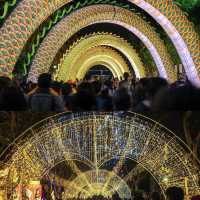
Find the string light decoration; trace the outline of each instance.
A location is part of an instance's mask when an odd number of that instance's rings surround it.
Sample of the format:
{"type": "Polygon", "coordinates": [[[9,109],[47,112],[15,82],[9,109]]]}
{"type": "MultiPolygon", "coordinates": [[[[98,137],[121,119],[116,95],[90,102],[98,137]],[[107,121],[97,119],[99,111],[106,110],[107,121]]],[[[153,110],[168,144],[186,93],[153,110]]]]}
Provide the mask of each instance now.
{"type": "Polygon", "coordinates": [[[85,59],[85,61],[82,66],[80,65],[79,64],[80,67],[77,72],[77,77],[80,77],[80,79],[83,79],[88,71],[94,66],[99,65],[104,65],[112,72],[113,76],[118,78],[123,77],[124,72],[129,72],[129,69],[127,64],[121,55],[120,55],[115,51],[112,50],[112,49],[100,47],[96,47],[98,48],[91,49],[90,51],[86,52],[87,59],[85,59]],[[95,53],[95,55],[92,54],[95,53]]]}
{"type": "Polygon", "coordinates": [[[40,70],[44,67],[50,67],[56,54],[69,38],[81,29],[92,24],[106,22],[118,24],[126,28],[134,34],[144,42],[150,50],[153,57],[157,65],[160,76],[167,78],[172,82],[176,80],[176,73],[170,56],[167,50],[163,41],[159,37],[153,28],[140,17],[133,13],[125,9],[111,6],[109,5],[94,5],[96,6],[91,6],[79,10],[66,17],[62,20],[50,31],[41,44],[33,61],[31,66],[30,75],[32,77],[38,77],[38,70],[40,70]],[[150,44],[148,40],[152,41],[150,44]],[[76,26],[73,25],[76,24],[76,26]]]}
{"type": "MultiPolygon", "coordinates": [[[[65,53],[58,66],[59,69],[57,73],[58,80],[75,80],[75,78],[83,78],[87,71],[89,66],[91,65],[83,66],[84,61],[95,56],[96,55],[95,50],[92,54],[93,49],[103,49],[102,54],[100,50],[96,52],[99,56],[105,54],[106,54],[106,48],[111,53],[107,52],[107,54],[110,57],[114,56],[112,60],[117,60],[115,61],[121,60],[120,68],[111,67],[113,74],[117,77],[123,76],[123,72],[129,71],[127,64],[124,60],[114,49],[118,50],[121,53],[127,58],[133,67],[137,78],[145,77],[145,70],[142,62],[141,61],[139,56],[130,44],[125,40],[116,35],[108,33],[93,33],[82,37],[71,46],[67,50],[65,53]],[[73,72],[74,76],[73,77],[69,77],[70,72],[73,72]],[[83,69],[83,73],[78,73],[78,71],[82,71],[83,69]],[[108,47],[112,47],[112,50],[108,47]],[[117,59],[114,55],[117,55],[117,59]],[[91,52],[89,54],[86,52],[91,52]]],[[[99,62],[105,62],[100,59],[95,61],[99,62]]]]}
{"type": "Polygon", "coordinates": [[[117,52],[110,48],[101,46],[99,47],[95,47],[90,49],[90,50],[83,52],[82,56],[79,57],[80,60],[76,59],[76,64],[68,66],[70,67],[68,69],[67,65],[62,66],[65,67],[64,71],[68,72],[64,74],[62,73],[59,74],[63,77],[62,79],[58,78],[58,80],[65,80],[63,81],[70,80],[75,80],[77,77],[79,80],[84,78],[89,69],[97,65],[103,65],[107,67],[112,73],[114,77],[119,77],[117,78],[123,77],[124,72],[129,72],[129,69],[127,64],[121,55],[117,52]]]}
{"type": "Polygon", "coordinates": [[[101,195],[106,197],[110,197],[117,192],[119,195],[121,199],[131,199],[131,191],[129,187],[125,181],[120,177],[114,173],[109,171],[100,169],[99,171],[94,170],[88,171],[76,177],[75,179],[68,183],[67,188],[64,195],[64,199],[73,198],[90,198],[94,196],[95,195],[101,195]],[[108,178],[111,176],[112,177],[109,181],[108,178]],[[106,183],[106,187],[105,188],[104,187],[106,183]],[[104,188],[104,189],[103,191],[102,188],[104,188]],[[90,183],[90,188],[89,186],[90,183]]]}
{"type": "MultiPolygon", "coordinates": [[[[40,0],[35,1],[31,0],[21,0],[21,1],[14,11],[6,21],[3,26],[0,30],[0,49],[0,64],[1,74],[5,74],[10,75],[17,60],[24,46],[30,37],[39,25],[52,14],[55,10],[72,1],[62,0],[56,0],[52,1],[40,0]]],[[[184,65],[189,79],[195,84],[199,85],[200,53],[199,51],[200,47],[200,42],[199,37],[195,31],[193,25],[187,18],[183,11],[180,10],[173,0],[166,1],[164,0],[159,1],[155,0],[142,0],[138,1],[132,0],[128,1],[136,5],[151,15],[163,28],[168,34],[177,50],[180,57],[184,65]]],[[[79,1],[77,6],[82,5],[80,6],[91,5],[97,3],[102,3],[103,1],[96,2],[95,0],[90,1],[86,0],[87,1],[80,3],[79,1]]],[[[57,18],[60,18],[64,13],[57,13],[57,18]]],[[[70,10],[74,9],[73,5],[70,10]]],[[[126,8],[130,8],[127,5],[126,8]]],[[[104,3],[108,3],[107,1],[104,3]]]]}
{"type": "MultiPolygon", "coordinates": [[[[184,12],[177,6],[175,1],[171,0],[167,1],[163,0],[163,1],[150,0],[146,1],[144,0],[136,1],[136,5],[143,9],[155,19],[163,28],[166,32],[176,48],[178,53],[185,68],[185,70],[190,81],[194,83],[195,85],[200,86],[200,39],[198,33],[194,29],[192,22],[190,22],[184,12]]],[[[134,3],[134,0],[128,0],[129,2],[134,3]]]]}
{"type": "MultiPolygon", "coordinates": [[[[120,169],[125,159],[131,159],[148,171],[154,178],[159,185],[163,193],[170,186],[177,186],[182,187],[185,191],[187,190],[189,196],[200,194],[199,175],[199,164],[197,160],[195,161],[193,154],[184,143],[176,135],[160,124],[139,114],[131,114],[123,115],[120,113],[88,113],[66,113],[55,115],[44,120],[31,127],[18,138],[3,155],[8,154],[4,162],[7,170],[7,172],[4,177],[3,188],[7,195],[10,196],[19,183],[25,185],[34,180],[39,180],[52,168],[64,160],[75,160],[82,161],[95,170],[98,175],[98,172],[107,161],[114,159],[117,161],[112,171],[115,174],[120,174],[120,169]],[[185,181],[187,178],[187,188],[185,188],[185,181]]],[[[112,178],[112,173],[108,176],[104,188],[112,178]]],[[[76,169],[73,163],[72,167],[76,169]]]]}

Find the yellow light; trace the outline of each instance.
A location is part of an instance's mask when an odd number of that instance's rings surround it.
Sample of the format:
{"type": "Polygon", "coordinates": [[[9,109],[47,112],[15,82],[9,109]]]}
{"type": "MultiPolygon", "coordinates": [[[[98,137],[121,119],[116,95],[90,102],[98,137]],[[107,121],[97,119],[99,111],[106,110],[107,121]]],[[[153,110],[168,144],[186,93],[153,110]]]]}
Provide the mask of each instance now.
{"type": "Polygon", "coordinates": [[[102,193],[109,196],[109,191],[117,191],[122,195],[129,194],[127,186],[124,194],[123,186],[127,181],[117,177],[125,161],[125,158],[131,159],[149,172],[161,188],[163,193],[169,185],[175,185],[184,188],[185,184],[189,196],[200,194],[200,187],[198,179],[194,178],[200,176],[198,160],[195,163],[193,155],[188,149],[187,145],[172,132],[158,123],[150,119],[139,114],[135,114],[127,116],[119,116],[115,113],[93,113],[64,113],[53,116],[44,120],[29,128],[23,135],[28,137],[22,137],[18,139],[14,145],[16,147],[11,155],[8,155],[11,159],[4,165],[8,167],[8,171],[2,178],[1,188],[5,188],[5,192],[12,193],[17,184],[23,184],[27,185],[32,181],[33,184],[38,183],[45,173],[66,159],[73,172],[78,176],[70,183],[65,183],[71,186],[67,187],[73,195],[78,193],[76,192],[84,189],[84,195],[90,195],[95,193],[99,193],[99,184],[102,184],[102,193]],[[119,161],[115,165],[112,171],[101,170],[103,165],[108,161],[117,157],[119,161]],[[82,172],[73,160],[79,160],[89,167],[90,170],[82,172]],[[187,177],[187,184],[184,183],[183,174],[187,177]],[[166,153],[166,144],[168,148],[166,153]]]}

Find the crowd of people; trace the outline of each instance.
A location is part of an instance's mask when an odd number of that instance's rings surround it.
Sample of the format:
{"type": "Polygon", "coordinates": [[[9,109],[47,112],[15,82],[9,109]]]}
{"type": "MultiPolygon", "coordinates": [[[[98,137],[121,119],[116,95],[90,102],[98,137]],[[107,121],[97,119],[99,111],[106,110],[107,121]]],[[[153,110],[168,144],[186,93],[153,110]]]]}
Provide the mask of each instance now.
{"type": "MultiPolygon", "coordinates": [[[[184,192],[182,188],[174,186],[173,187],[169,187],[166,191],[165,196],[166,196],[166,200],[184,200],[185,198],[184,192]]],[[[136,192],[132,195],[131,199],[134,200],[164,200],[164,196],[162,195],[158,192],[153,192],[149,195],[144,195],[144,194],[139,192],[136,192]]],[[[106,200],[121,200],[121,199],[118,193],[115,193],[111,196],[113,197],[105,197],[102,195],[96,195],[90,198],[69,198],[69,200],[106,200]]],[[[200,195],[196,196],[194,196],[188,199],[193,200],[200,200],[200,195]]],[[[51,200],[51,198],[45,198],[45,196],[43,196],[42,200],[51,200]]],[[[62,197],[58,198],[55,199],[59,200],[62,200],[62,197]]],[[[125,200],[124,198],[123,200],[125,200]]]]}
{"type": "MultiPolygon", "coordinates": [[[[171,84],[166,80],[160,77],[144,78],[137,80],[135,78],[131,78],[129,74],[125,73],[122,81],[115,78],[104,80],[99,79],[99,77],[93,77],[89,79],[63,82],[53,81],[51,75],[47,73],[39,75],[37,83],[26,82],[15,79],[12,80],[7,77],[0,77],[0,110],[9,111],[21,111],[44,112],[59,112],[70,111],[74,112],[91,111],[109,112],[112,111],[122,111],[145,112],[152,111],[185,110],[198,110],[200,107],[200,90],[191,84],[189,81],[181,79],[171,84]]],[[[180,188],[172,187],[167,189],[166,194],[167,200],[184,200],[184,191],[180,188]]],[[[147,196],[141,193],[137,193],[133,194],[133,200],[161,200],[162,198],[158,192],[154,192],[147,196]]],[[[106,199],[104,196],[95,196],[90,199],[106,199]]],[[[200,196],[192,197],[192,200],[200,200],[200,196]]],[[[110,199],[120,199],[120,197],[116,195],[110,199]]]]}
{"type": "Polygon", "coordinates": [[[51,74],[45,73],[39,76],[37,84],[30,82],[27,83],[16,79],[11,80],[9,77],[0,77],[0,110],[11,111],[16,111],[29,110],[35,112],[52,112],[75,111],[99,111],[106,112],[124,110],[122,111],[144,112],[148,111],[187,110],[198,110],[200,107],[200,90],[192,85],[189,81],[178,80],[174,83],[170,84],[165,79],[158,77],[146,78],[142,78],[139,80],[130,77],[128,73],[124,73],[124,76],[122,80],[118,80],[116,77],[108,80],[100,80],[99,77],[94,77],[89,79],[63,82],[52,81],[51,74]]]}

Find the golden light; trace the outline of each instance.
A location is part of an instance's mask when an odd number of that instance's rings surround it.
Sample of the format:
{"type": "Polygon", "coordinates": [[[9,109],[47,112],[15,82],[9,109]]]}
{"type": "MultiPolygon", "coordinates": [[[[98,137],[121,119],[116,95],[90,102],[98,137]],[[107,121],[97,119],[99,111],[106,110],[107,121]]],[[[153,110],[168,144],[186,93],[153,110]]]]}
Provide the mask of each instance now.
{"type": "MultiPolygon", "coordinates": [[[[101,173],[102,167],[106,162],[113,159],[117,159],[118,161],[111,172],[106,173],[102,191],[106,191],[112,181],[115,174],[120,175],[120,171],[126,159],[131,159],[150,173],[160,187],[163,193],[170,186],[178,186],[183,188],[188,194],[188,196],[196,195],[200,193],[199,176],[199,166],[198,161],[194,162],[194,156],[185,143],[178,138],[175,134],[157,122],[138,114],[129,114],[129,116],[120,116],[116,113],[95,113],[76,113],[72,114],[66,113],[55,115],[44,120],[31,127],[19,137],[13,145],[15,149],[14,154],[11,154],[11,159],[5,163],[8,169],[9,173],[5,175],[2,188],[5,188],[6,194],[10,194],[19,182],[26,185],[31,181],[36,180],[40,180],[47,172],[58,164],[66,160],[71,168],[77,176],[82,184],[86,184],[88,193],[98,191],[99,185],[93,187],[91,180],[92,177],[96,181],[95,176],[99,177],[101,173]],[[92,169],[92,174],[89,179],[86,172],[82,172],[73,160],[83,162],[92,169]],[[187,179],[187,184],[184,183],[187,179]]],[[[78,181],[76,185],[81,186],[78,181]]],[[[118,182],[113,180],[113,184],[118,182]]]]}

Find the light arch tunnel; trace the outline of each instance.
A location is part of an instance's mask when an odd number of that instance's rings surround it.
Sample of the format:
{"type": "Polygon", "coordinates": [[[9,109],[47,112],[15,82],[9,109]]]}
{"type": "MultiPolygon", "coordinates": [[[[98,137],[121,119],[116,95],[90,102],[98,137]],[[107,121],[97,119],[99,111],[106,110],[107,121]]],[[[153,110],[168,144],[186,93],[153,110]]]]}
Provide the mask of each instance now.
{"type": "MultiPolygon", "coordinates": [[[[159,37],[152,27],[147,23],[140,17],[129,11],[125,9],[115,7],[107,5],[96,5],[94,6],[90,6],[79,10],[66,17],[57,24],[49,33],[45,38],[39,48],[31,66],[30,75],[32,77],[38,76],[44,68],[43,66],[50,66],[52,62],[54,57],[59,50],[63,45],[71,36],[82,28],[92,24],[104,22],[110,22],[118,24],[126,28],[140,39],[150,51],[153,58],[157,66],[157,68],[161,77],[167,78],[171,81],[174,81],[176,79],[176,75],[171,58],[163,42],[159,37]],[[77,26],[73,26],[73,24],[78,24],[77,26]],[[113,15],[116,17],[113,19],[113,15]]],[[[143,75],[139,76],[137,69],[136,73],[139,77],[143,77],[143,75]]]]}
{"type": "Polygon", "coordinates": [[[85,53],[84,58],[80,57],[80,62],[75,65],[72,66],[72,70],[71,71],[67,70],[66,76],[67,74],[69,77],[62,80],[75,80],[77,77],[79,80],[84,78],[89,69],[93,67],[93,66],[102,65],[106,67],[112,72],[113,76],[118,78],[122,77],[124,72],[128,72],[129,71],[128,67],[126,63],[121,56],[111,49],[100,47],[96,47],[98,48],[92,48],[90,51],[86,52],[85,53]]]}
{"type": "MultiPolygon", "coordinates": [[[[53,13],[64,5],[73,2],[64,0],[47,2],[46,0],[34,1],[22,0],[14,10],[10,16],[5,22],[3,26],[0,30],[0,41],[1,45],[0,58],[1,74],[10,74],[19,56],[22,49],[31,35],[41,23],[43,21],[49,17],[53,13]],[[19,38],[18,35],[22,35],[19,38]]],[[[194,84],[199,85],[199,70],[200,54],[199,50],[200,45],[199,38],[192,25],[188,20],[184,14],[172,0],[168,1],[167,3],[163,0],[163,2],[158,1],[154,0],[143,0],[137,1],[129,0],[129,2],[139,7],[154,18],[161,26],[166,32],[172,41],[177,50],[180,57],[187,73],[188,77],[194,84]],[[184,29],[182,28],[184,25],[184,29]]],[[[87,6],[87,1],[83,3],[87,6]]],[[[105,1],[99,2],[101,3],[105,1]]]]}
{"type": "Polygon", "coordinates": [[[56,73],[57,80],[62,80],[64,81],[69,80],[82,79],[86,73],[92,66],[100,64],[104,65],[110,69],[113,75],[118,78],[122,77],[124,72],[128,72],[129,70],[128,64],[120,54],[121,53],[126,56],[127,59],[130,63],[134,70],[136,77],[140,78],[145,76],[145,70],[142,62],[141,61],[139,56],[130,44],[126,41],[118,36],[108,33],[95,33],[82,38],[69,48],[61,60],[58,66],[58,70],[56,73]]]}
{"type": "MultiPolygon", "coordinates": [[[[48,118],[32,126],[18,138],[14,142],[2,155],[8,154],[3,164],[5,171],[1,188],[4,188],[4,195],[12,194],[18,183],[26,185],[33,180],[39,180],[55,166],[59,163],[65,160],[70,161],[70,165],[73,170],[78,176],[82,174],[74,162],[76,160],[86,163],[96,174],[102,170],[104,165],[108,160],[117,159],[118,161],[115,165],[110,173],[105,176],[107,180],[104,184],[103,189],[107,186],[115,175],[121,176],[120,171],[127,157],[140,165],[149,172],[160,187],[163,195],[168,186],[177,186],[183,188],[187,198],[200,194],[199,175],[199,162],[188,148],[186,144],[182,141],[172,132],[157,122],[138,114],[133,113],[126,117],[111,113],[104,114],[100,113],[63,113],[48,118]],[[8,151],[12,146],[12,152],[8,151]]],[[[7,196],[3,198],[7,200],[7,196]]],[[[87,181],[84,176],[84,180],[87,181]]]]}

